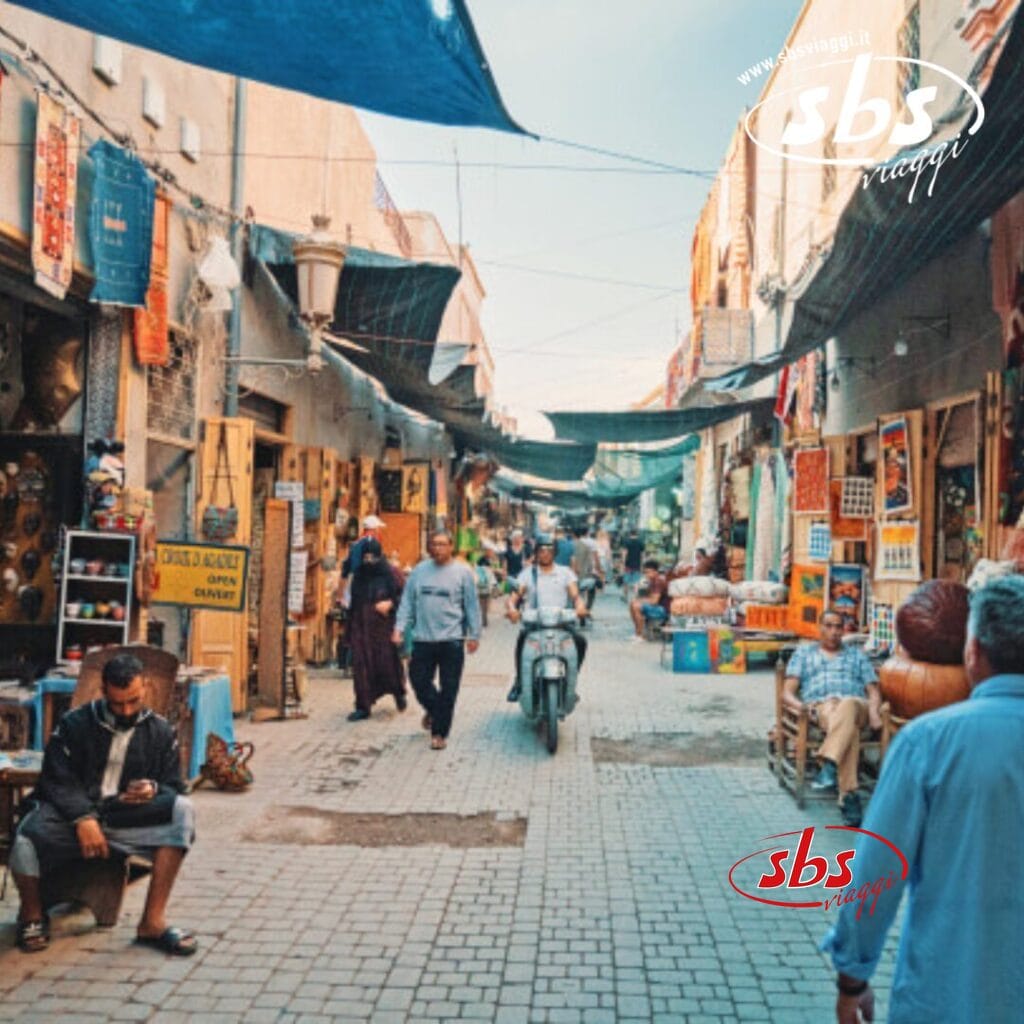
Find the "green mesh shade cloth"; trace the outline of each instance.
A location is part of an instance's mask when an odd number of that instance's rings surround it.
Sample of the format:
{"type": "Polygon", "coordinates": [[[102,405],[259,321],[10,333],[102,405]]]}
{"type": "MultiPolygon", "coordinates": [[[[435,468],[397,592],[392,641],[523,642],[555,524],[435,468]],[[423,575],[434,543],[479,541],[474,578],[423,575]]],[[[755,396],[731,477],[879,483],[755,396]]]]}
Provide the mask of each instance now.
{"type": "MultiPolygon", "coordinates": [[[[472,448],[515,470],[551,480],[580,480],[593,463],[597,445],[531,441],[509,437],[487,421],[485,399],[476,391],[476,366],[459,365],[435,385],[429,379],[441,320],[460,273],[456,267],[408,260],[349,246],[340,280],[331,332],[357,342],[366,352],[339,349],[342,357],[383,384],[391,399],[447,426],[461,449],[472,448]]],[[[296,236],[254,224],[251,230],[249,254],[264,264],[293,304],[297,304],[297,284],[292,249],[296,236]]]]}
{"type": "Polygon", "coordinates": [[[766,414],[773,408],[774,398],[764,398],[738,402],[733,404],[681,409],[632,410],[617,412],[548,412],[544,413],[554,426],[557,437],[581,442],[610,443],[648,442],[672,439],[734,418],[745,413],[766,414]]]}
{"type": "MultiPolygon", "coordinates": [[[[931,170],[921,175],[913,203],[907,202],[913,175],[856,190],[841,215],[830,251],[822,251],[804,278],[810,281],[784,308],[784,344],[779,352],[703,382],[707,390],[735,391],[750,386],[824,344],[864,310],[870,307],[990,216],[1024,187],[1024,18],[1017,14],[983,99],[986,119],[973,137],[966,134],[976,112],[971,102],[954,108],[935,121],[937,129],[925,143],[905,149],[888,162],[909,161],[915,154],[961,135],[967,142],[957,159],[947,159],[936,176],[931,196],[926,193],[932,179],[931,170]]],[[[974,87],[991,54],[989,49],[971,57],[974,67],[950,68],[974,87]]]]}
{"type": "Polygon", "coordinates": [[[593,466],[593,479],[587,482],[587,491],[593,499],[628,499],[636,496],[644,491],[672,481],[678,481],[682,478],[684,457],[700,449],[700,438],[694,435],[667,448],[646,451],[600,450],[593,466]]]}

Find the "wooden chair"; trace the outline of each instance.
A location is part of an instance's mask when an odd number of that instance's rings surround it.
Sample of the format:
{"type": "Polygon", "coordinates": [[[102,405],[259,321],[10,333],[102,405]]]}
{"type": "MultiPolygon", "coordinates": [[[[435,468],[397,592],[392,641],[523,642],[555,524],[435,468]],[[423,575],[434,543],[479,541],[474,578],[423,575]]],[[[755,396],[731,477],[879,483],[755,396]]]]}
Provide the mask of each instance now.
{"type": "Polygon", "coordinates": [[[880,756],[883,761],[889,746],[897,733],[910,720],[897,716],[892,713],[890,705],[887,700],[881,705],[882,729],[880,744],[880,756]]]}
{"type": "MultiPolygon", "coordinates": [[[[799,808],[803,808],[808,795],[807,786],[808,776],[817,773],[817,754],[824,739],[824,731],[810,720],[806,707],[798,711],[783,702],[786,663],[781,658],[776,664],[775,674],[776,722],[774,731],[772,764],[779,783],[793,795],[799,808]]],[[[872,790],[878,775],[882,758],[881,740],[875,738],[870,729],[866,728],[861,733],[858,779],[861,788],[872,790]]],[[[819,796],[824,799],[834,799],[834,794],[825,792],[819,796]]],[[[816,799],[820,794],[811,793],[816,799]]]]}
{"type": "MultiPolygon", "coordinates": [[[[77,862],[58,873],[44,875],[40,881],[42,901],[45,909],[64,903],[80,903],[91,909],[99,927],[113,927],[118,919],[126,886],[133,876],[146,873],[147,866],[141,862],[137,864],[113,855],[107,860],[77,862]]],[[[111,658],[122,653],[132,654],[142,662],[147,706],[165,717],[170,717],[174,709],[179,661],[174,654],[144,644],[102,649],[87,656],[83,660],[71,704],[75,708],[102,696],[102,670],[111,658]]]]}

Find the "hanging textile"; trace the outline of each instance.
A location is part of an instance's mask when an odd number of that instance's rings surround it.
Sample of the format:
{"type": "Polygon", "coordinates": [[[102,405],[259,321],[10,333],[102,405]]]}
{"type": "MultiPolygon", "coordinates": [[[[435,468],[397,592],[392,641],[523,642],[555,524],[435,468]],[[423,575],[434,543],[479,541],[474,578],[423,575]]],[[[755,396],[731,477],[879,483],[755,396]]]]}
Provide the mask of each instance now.
{"type": "Polygon", "coordinates": [[[701,540],[717,536],[719,525],[718,479],[714,446],[710,436],[702,448],[703,460],[700,500],[700,518],[701,540]]]}
{"type": "Polygon", "coordinates": [[[778,559],[777,536],[778,530],[775,462],[776,454],[772,451],[764,461],[759,461],[755,468],[758,478],[757,493],[753,505],[755,518],[749,578],[757,581],[778,580],[778,559]]]}
{"type": "Polygon", "coordinates": [[[277,0],[162,0],[159,4],[118,0],[16,0],[22,6],[58,20],[208,68],[399,117],[444,124],[488,127],[504,131],[523,133],[505,109],[464,0],[305,0],[301,3],[282,3],[277,0]]]}
{"type": "Polygon", "coordinates": [[[169,360],[169,318],[168,295],[169,259],[168,243],[171,202],[167,194],[159,193],[155,197],[154,210],[150,281],[144,309],[136,309],[134,315],[134,338],[136,359],[139,365],[152,365],[165,366],[169,360]]]}
{"type": "Polygon", "coordinates": [[[94,177],[89,217],[89,237],[92,250],[96,282],[90,297],[91,301],[124,306],[144,307],[149,284],[154,212],[155,182],[134,154],[101,139],[88,150],[94,166],[94,177]]]}
{"type": "Polygon", "coordinates": [[[789,572],[792,564],[792,503],[790,499],[792,488],[792,480],[789,467],[782,453],[776,451],[774,460],[776,495],[776,511],[775,515],[776,533],[776,559],[775,570],[779,581],[783,581],[789,572]]]}
{"type": "Polygon", "coordinates": [[[805,432],[813,430],[815,425],[814,416],[817,385],[817,352],[812,352],[800,358],[797,364],[795,376],[797,380],[794,425],[798,431],[805,432]]]}
{"type": "Polygon", "coordinates": [[[58,299],[63,299],[71,282],[73,271],[75,236],[75,209],[77,186],[77,169],[80,135],[80,122],[67,108],[44,92],[38,94],[36,131],[33,208],[32,264],[35,272],[35,284],[58,299]]]}

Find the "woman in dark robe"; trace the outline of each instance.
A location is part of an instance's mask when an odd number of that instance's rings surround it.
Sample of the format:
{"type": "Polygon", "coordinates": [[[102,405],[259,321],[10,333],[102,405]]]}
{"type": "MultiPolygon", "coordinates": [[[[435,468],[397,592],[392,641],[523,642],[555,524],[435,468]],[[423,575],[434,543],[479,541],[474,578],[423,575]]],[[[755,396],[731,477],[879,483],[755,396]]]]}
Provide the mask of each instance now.
{"type": "Polygon", "coordinates": [[[398,711],[404,711],[407,705],[403,666],[392,638],[402,587],[401,577],[383,556],[379,541],[371,537],[365,544],[360,567],[354,574],[351,587],[348,625],[356,703],[356,708],[348,717],[348,721],[360,721],[369,717],[372,706],[377,699],[386,694],[393,695],[398,711]]]}

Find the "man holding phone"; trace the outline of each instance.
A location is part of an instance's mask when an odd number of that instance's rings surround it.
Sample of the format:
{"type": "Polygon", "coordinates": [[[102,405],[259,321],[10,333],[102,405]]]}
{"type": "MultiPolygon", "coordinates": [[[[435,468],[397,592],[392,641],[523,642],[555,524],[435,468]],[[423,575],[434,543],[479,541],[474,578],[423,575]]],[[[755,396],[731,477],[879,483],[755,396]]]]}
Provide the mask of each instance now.
{"type": "Polygon", "coordinates": [[[194,840],[194,810],[184,793],[177,740],[169,723],[144,706],[143,664],[131,654],[118,654],[103,667],[103,697],[65,714],[47,743],[39,785],[30,798],[34,806],[22,820],[12,847],[9,865],[21,898],[17,929],[18,946],[25,952],[39,952],[49,945],[48,923],[41,900],[40,877],[76,860],[136,855],[148,858],[154,868],[136,941],[182,957],[197,951],[195,935],[167,924],[166,907],[182,859],[194,840]]]}

